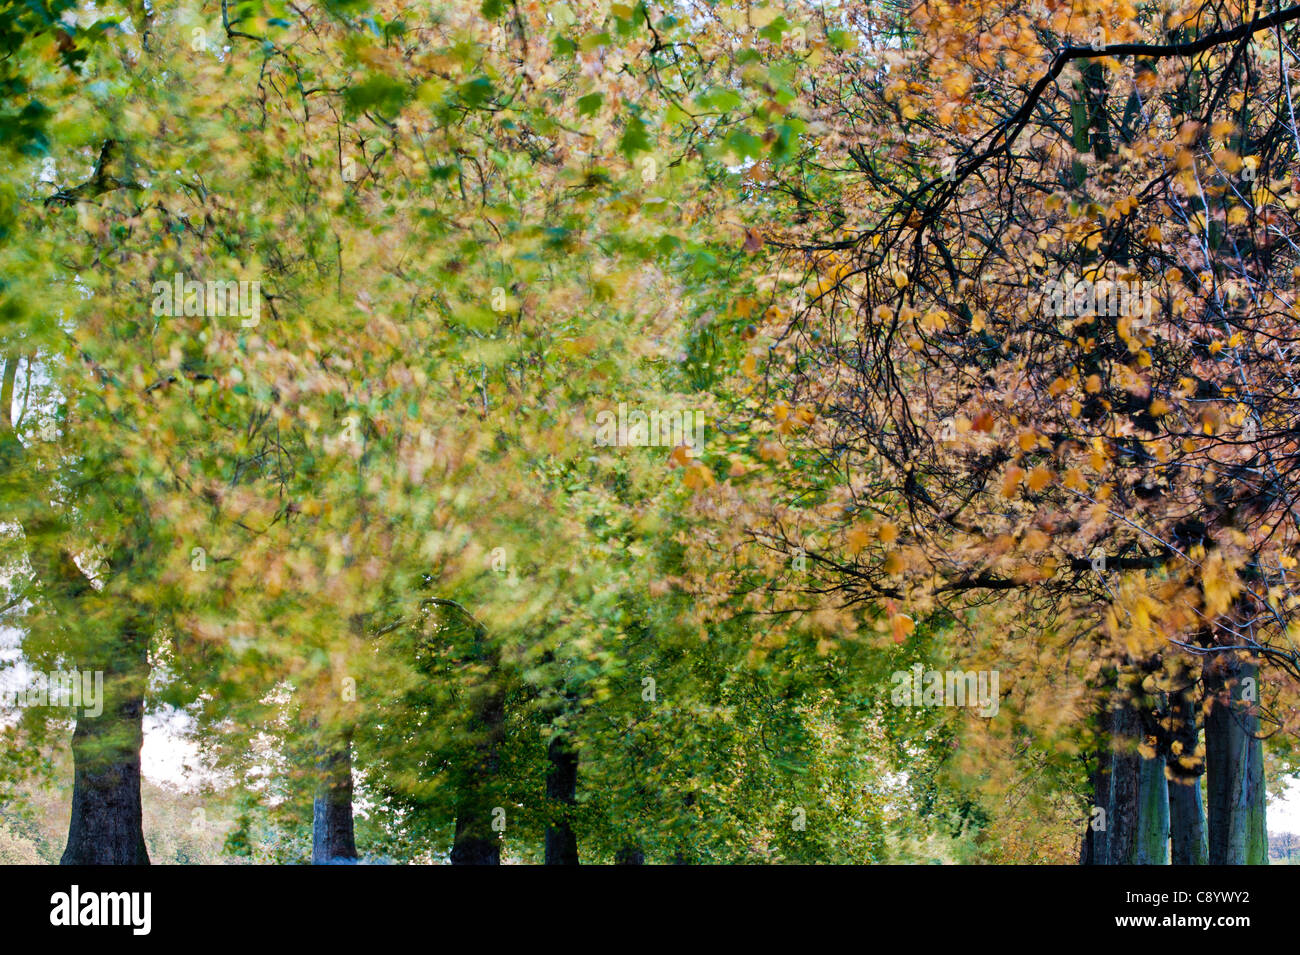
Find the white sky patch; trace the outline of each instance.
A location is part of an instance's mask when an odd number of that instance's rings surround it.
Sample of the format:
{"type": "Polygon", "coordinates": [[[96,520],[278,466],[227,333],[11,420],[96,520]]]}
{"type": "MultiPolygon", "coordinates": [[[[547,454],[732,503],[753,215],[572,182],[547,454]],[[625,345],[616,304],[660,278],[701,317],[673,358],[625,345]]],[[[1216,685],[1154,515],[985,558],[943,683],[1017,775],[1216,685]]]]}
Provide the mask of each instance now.
{"type": "Polygon", "coordinates": [[[1287,788],[1281,797],[1269,800],[1266,815],[1268,833],[1273,834],[1288,832],[1300,835],[1300,788],[1294,784],[1299,777],[1292,776],[1287,778],[1287,788]]]}
{"type": "Polygon", "coordinates": [[[214,781],[213,775],[205,766],[198,746],[188,733],[193,721],[186,713],[167,706],[163,711],[146,714],[144,722],[144,740],[141,756],[141,772],[149,781],[184,791],[197,791],[206,783],[214,781]]]}

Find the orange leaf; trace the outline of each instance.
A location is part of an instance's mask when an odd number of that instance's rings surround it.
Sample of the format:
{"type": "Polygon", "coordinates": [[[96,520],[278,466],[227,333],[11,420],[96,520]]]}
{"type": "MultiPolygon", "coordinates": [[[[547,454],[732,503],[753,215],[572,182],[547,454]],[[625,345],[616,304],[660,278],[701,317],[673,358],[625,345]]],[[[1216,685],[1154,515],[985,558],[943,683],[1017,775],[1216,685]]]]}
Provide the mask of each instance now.
{"type": "Polygon", "coordinates": [[[900,644],[904,642],[907,636],[911,634],[914,630],[914,623],[910,616],[903,614],[899,614],[892,617],[890,623],[894,642],[900,644]]]}
{"type": "Polygon", "coordinates": [[[1012,465],[1005,473],[1001,489],[1002,496],[1009,498],[1013,497],[1025,473],[1023,468],[1012,465]]]}
{"type": "Polygon", "coordinates": [[[1036,492],[1040,491],[1051,483],[1053,479],[1053,474],[1050,468],[1040,465],[1032,470],[1029,475],[1027,483],[1031,491],[1036,492]]]}

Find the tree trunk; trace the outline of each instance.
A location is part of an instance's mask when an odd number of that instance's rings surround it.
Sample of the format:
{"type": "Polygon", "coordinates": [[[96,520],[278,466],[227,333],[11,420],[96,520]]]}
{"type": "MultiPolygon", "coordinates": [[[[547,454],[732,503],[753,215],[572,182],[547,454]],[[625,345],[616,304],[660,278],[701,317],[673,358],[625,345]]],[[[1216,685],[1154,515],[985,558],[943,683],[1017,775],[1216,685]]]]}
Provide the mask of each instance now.
{"type": "Polygon", "coordinates": [[[1090,784],[1093,797],[1084,831],[1080,852],[1080,865],[1106,865],[1108,861],[1108,817],[1112,807],[1110,795],[1113,758],[1110,732],[1112,719],[1108,698],[1104,698],[1096,715],[1097,731],[1097,741],[1094,748],[1096,763],[1090,777],[1090,784]]]}
{"type": "MultiPolygon", "coordinates": [[[[63,545],[66,528],[51,506],[45,489],[33,487],[21,491],[22,508],[10,515],[22,525],[31,565],[40,584],[43,599],[77,632],[69,641],[71,656],[80,660],[80,672],[104,676],[99,707],[83,708],[77,715],[71,745],[73,760],[73,793],[67,841],[60,862],[65,865],[148,865],[149,859],[143,833],[140,754],[142,746],[145,691],[149,674],[148,645],[151,634],[147,617],[129,600],[117,605],[103,598],[63,545]],[[90,647],[79,642],[87,636],[84,620],[106,622],[112,611],[123,611],[120,639],[101,644],[92,638],[90,647]]],[[[0,394],[0,473],[18,474],[26,452],[11,428],[9,400],[0,394]]],[[[0,392],[10,393],[17,356],[9,358],[0,392]]],[[[116,554],[110,564],[120,570],[130,564],[130,551],[124,559],[116,554]]],[[[138,535],[131,544],[141,547],[138,535]]]]}
{"type": "Polygon", "coordinates": [[[1208,820],[1208,857],[1210,865],[1268,864],[1262,743],[1259,737],[1257,664],[1238,660],[1234,654],[1225,652],[1208,655],[1204,669],[1207,704],[1205,720],[1208,820]]]}
{"type": "Polygon", "coordinates": [[[493,827],[498,818],[505,824],[504,808],[494,804],[494,786],[499,767],[497,746],[504,724],[504,695],[494,687],[488,687],[475,718],[476,727],[482,735],[475,747],[472,764],[462,776],[457,799],[455,833],[449,862],[454,865],[500,865],[500,838],[504,830],[496,831],[493,827]]]}
{"type": "Polygon", "coordinates": [[[550,766],[547,777],[546,789],[552,820],[545,833],[545,865],[575,865],[579,863],[576,836],[572,827],[570,814],[576,803],[578,756],[566,738],[558,734],[553,736],[548,747],[548,759],[550,766]]]}
{"type": "Polygon", "coordinates": [[[454,842],[450,857],[451,865],[500,865],[500,840],[491,832],[491,816],[487,813],[472,813],[462,809],[457,815],[454,842]]]}
{"type": "MultiPolygon", "coordinates": [[[[1138,710],[1141,738],[1137,741],[1139,761],[1138,830],[1136,847],[1133,863],[1140,865],[1167,865],[1169,860],[1170,818],[1170,806],[1163,741],[1166,737],[1167,714],[1158,713],[1154,699],[1145,697],[1138,710]]],[[[1140,669],[1139,673],[1154,670],[1154,664],[1140,669]]]]}
{"type": "Polygon", "coordinates": [[[1144,674],[1154,672],[1156,661],[1130,661],[1117,669],[1108,669],[1102,681],[1097,714],[1096,764],[1090,776],[1094,804],[1081,842],[1079,862],[1083,865],[1167,865],[1171,827],[1171,794],[1166,769],[1172,717],[1158,719],[1151,697],[1141,689],[1144,674]]]}
{"type": "Polygon", "coordinates": [[[1168,724],[1164,746],[1168,783],[1171,845],[1171,862],[1175,865],[1204,865],[1209,861],[1201,793],[1201,776],[1204,771],[1204,758],[1198,751],[1198,730],[1194,683],[1189,681],[1183,689],[1170,692],[1168,724]]]}
{"type": "Polygon", "coordinates": [[[60,861],[62,865],[149,865],[149,860],[143,833],[140,752],[142,747],[144,702],[142,693],[136,692],[117,700],[111,708],[106,701],[103,713],[97,717],[82,715],[77,719],[72,741],[74,776],[71,816],[66,846],[60,861]]]}
{"type": "Polygon", "coordinates": [[[1143,759],[1136,750],[1141,723],[1140,716],[1130,701],[1119,701],[1111,716],[1111,736],[1112,756],[1107,814],[1107,857],[1101,864],[1114,865],[1137,864],[1139,853],[1141,776],[1143,759]]]}
{"type": "Polygon", "coordinates": [[[616,865],[645,865],[645,860],[644,852],[639,846],[633,845],[627,845],[620,849],[616,855],[615,862],[616,865]]]}
{"type": "Polygon", "coordinates": [[[1113,151],[1110,135],[1107,108],[1107,101],[1109,86],[1103,64],[1094,60],[1086,63],[1081,70],[1083,76],[1090,131],[1089,139],[1092,152],[1099,162],[1107,159],[1113,151]]]}
{"type": "Polygon", "coordinates": [[[352,770],[350,734],[345,734],[338,742],[328,747],[320,759],[317,789],[313,804],[313,834],[312,863],[319,865],[353,861],[357,859],[352,806],[352,770]]]}
{"type": "Polygon", "coordinates": [[[120,643],[108,648],[108,662],[94,665],[103,675],[102,710],[95,716],[84,707],[78,714],[71,744],[74,763],[73,796],[67,842],[60,864],[66,865],[148,865],[149,859],[143,833],[140,756],[143,740],[144,697],[148,674],[147,627],[138,617],[126,621],[120,643]]]}
{"type": "Polygon", "coordinates": [[[1171,863],[1175,865],[1204,865],[1208,863],[1208,852],[1205,823],[1202,807],[1202,792],[1200,776],[1195,776],[1188,782],[1170,781],[1168,785],[1171,835],[1171,863]]]}
{"type": "Polygon", "coordinates": [[[1139,829],[1134,863],[1141,865],[1167,865],[1169,860],[1170,806],[1164,759],[1157,756],[1141,758],[1139,781],[1139,803],[1138,807],[1139,829]]]}

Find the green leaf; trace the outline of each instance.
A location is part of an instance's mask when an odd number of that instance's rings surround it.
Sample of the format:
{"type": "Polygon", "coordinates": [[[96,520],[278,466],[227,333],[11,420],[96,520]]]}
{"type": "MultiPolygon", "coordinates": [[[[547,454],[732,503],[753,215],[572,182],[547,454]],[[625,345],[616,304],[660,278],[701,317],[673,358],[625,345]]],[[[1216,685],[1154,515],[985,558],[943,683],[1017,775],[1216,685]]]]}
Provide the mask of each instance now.
{"type": "Polygon", "coordinates": [[[369,77],[364,81],[347,89],[344,94],[344,100],[350,116],[367,111],[374,111],[386,116],[395,115],[412,98],[413,92],[409,86],[383,74],[376,74],[369,77]]]}
{"type": "Polygon", "coordinates": [[[739,129],[732,132],[725,141],[727,147],[741,159],[758,159],[762,152],[762,142],[760,138],[745,130],[739,129]]]}
{"type": "Polygon", "coordinates": [[[462,102],[471,109],[479,107],[493,96],[495,91],[491,81],[481,76],[457,86],[457,92],[462,102]]]}
{"type": "Polygon", "coordinates": [[[639,116],[634,115],[629,117],[628,124],[619,142],[619,150],[626,156],[630,156],[636,153],[650,151],[651,143],[646,126],[639,116]]]}

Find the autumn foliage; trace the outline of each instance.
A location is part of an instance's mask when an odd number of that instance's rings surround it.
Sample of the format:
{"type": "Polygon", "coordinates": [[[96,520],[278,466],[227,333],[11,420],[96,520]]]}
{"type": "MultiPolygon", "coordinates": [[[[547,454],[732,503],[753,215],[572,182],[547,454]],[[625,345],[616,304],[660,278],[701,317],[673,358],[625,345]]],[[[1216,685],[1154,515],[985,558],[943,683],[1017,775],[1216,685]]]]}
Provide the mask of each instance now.
{"type": "Polygon", "coordinates": [[[21,106],[0,113],[8,169],[0,176],[0,309],[3,613],[28,667],[106,670],[110,721],[29,708],[10,721],[2,781],[16,792],[75,725],[68,861],[146,862],[137,779],[145,713],[176,714],[210,770],[211,799],[236,819],[225,850],[267,862],[382,856],[458,862],[836,861],[1264,863],[1265,780],[1290,771],[1296,712],[1297,445],[1300,245],[1293,47],[1300,9],[1198,2],[632,3],[229,2],[84,10],[58,1],[0,27],[21,106]],[[1001,674],[994,712],[891,701],[890,676],[913,668],[1001,674]],[[107,787],[134,796],[135,827],[98,826],[91,794],[107,787]],[[212,310],[214,281],[256,295],[257,312],[212,310]],[[595,421],[631,409],[653,424],[596,441],[595,421]],[[702,443],[654,427],[706,421],[702,443]]]}

